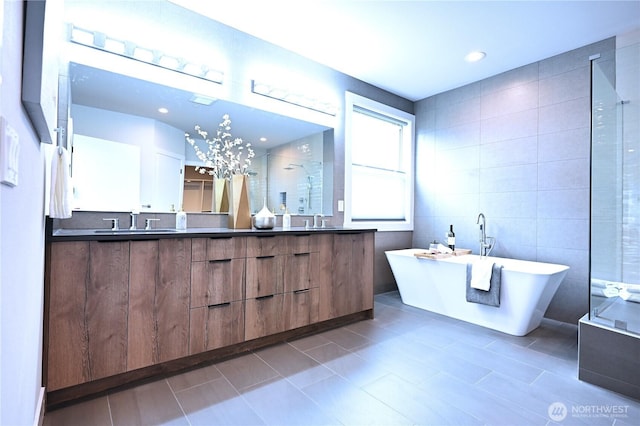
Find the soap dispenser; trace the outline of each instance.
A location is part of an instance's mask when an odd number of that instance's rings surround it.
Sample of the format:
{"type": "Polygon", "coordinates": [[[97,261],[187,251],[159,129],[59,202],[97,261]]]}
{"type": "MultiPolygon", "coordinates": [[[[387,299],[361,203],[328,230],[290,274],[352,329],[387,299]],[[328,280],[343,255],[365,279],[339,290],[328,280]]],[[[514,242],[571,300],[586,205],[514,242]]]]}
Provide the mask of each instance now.
{"type": "Polygon", "coordinates": [[[288,210],[288,208],[286,208],[282,218],[283,228],[284,229],[286,230],[291,228],[291,216],[288,210]]]}
{"type": "Polygon", "coordinates": [[[187,216],[185,212],[181,209],[176,215],[176,230],[186,230],[187,228],[187,216]]]}

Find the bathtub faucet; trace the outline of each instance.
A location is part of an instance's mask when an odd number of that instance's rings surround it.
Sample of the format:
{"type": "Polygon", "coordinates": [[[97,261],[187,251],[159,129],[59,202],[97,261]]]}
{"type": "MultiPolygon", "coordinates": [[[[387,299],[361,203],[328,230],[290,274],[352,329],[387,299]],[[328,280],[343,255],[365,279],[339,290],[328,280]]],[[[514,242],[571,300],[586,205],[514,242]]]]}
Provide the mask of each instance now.
{"type": "Polygon", "coordinates": [[[479,243],[480,241],[480,256],[488,256],[491,251],[493,247],[493,243],[494,239],[493,237],[487,237],[486,232],[486,219],[484,213],[479,213],[476,224],[479,224],[480,228],[479,243]]]}

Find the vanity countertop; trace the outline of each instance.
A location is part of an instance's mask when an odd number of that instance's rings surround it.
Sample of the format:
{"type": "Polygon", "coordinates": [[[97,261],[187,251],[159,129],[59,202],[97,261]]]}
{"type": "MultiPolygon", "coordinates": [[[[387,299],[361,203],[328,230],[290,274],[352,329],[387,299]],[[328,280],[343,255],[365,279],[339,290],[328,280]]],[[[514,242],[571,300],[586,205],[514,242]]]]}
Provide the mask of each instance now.
{"type": "Polygon", "coordinates": [[[50,237],[51,242],[89,240],[109,241],[128,240],[139,240],[165,238],[196,238],[200,237],[211,238],[225,238],[237,236],[295,235],[315,233],[352,233],[373,232],[377,229],[367,229],[338,227],[316,228],[294,227],[285,230],[279,226],[272,229],[254,229],[204,228],[190,228],[181,231],[169,228],[164,228],[147,230],[141,229],[134,230],[122,229],[115,231],[107,229],[54,229],[50,237]]]}

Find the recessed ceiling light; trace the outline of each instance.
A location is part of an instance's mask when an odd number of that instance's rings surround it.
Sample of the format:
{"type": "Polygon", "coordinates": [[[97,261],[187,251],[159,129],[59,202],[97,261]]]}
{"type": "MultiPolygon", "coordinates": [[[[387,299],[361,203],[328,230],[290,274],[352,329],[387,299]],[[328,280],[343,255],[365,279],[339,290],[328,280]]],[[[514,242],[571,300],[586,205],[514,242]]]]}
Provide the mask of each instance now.
{"type": "Polygon", "coordinates": [[[467,54],[464,59],[468,62],[477,62],[485,58],[487,53],[479,51],[474,51],[467,54]]]}
{"type": "Polygon", "coordinates": [[[164,107],[160,107],[159,109],[158,107],[158,112],[163,113],[161,114],[166,114],[168,113],[168,109],[164,107]]]}
{"type": "Polygon", "coordinates": [[[260,137],[259,141],[260,140],[262,142],[266,142],[267,140],[267,138],[265,137],[260,137]]]}

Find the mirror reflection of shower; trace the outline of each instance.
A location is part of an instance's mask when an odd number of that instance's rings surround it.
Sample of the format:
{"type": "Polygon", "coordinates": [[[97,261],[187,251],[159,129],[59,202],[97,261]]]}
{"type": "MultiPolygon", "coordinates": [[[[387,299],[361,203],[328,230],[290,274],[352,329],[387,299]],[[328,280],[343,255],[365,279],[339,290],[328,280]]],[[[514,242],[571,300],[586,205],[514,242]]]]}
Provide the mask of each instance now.
{"type": "Polygon", "coordinates": [[[313,178],[307,169],[304,164],[288,163],[290,164],[283,169],[290,171],[299,168],[305,173],[306,199],[300,196],[297,201],[301,204],[298,207],[298,214],[302,214],[306,212],[304,206],[306,203],[307,212],[311,212],[311,192],[313,188],[313,178]]]}

